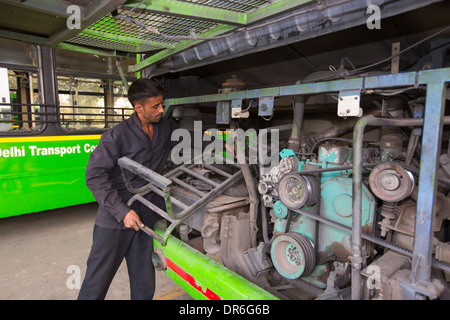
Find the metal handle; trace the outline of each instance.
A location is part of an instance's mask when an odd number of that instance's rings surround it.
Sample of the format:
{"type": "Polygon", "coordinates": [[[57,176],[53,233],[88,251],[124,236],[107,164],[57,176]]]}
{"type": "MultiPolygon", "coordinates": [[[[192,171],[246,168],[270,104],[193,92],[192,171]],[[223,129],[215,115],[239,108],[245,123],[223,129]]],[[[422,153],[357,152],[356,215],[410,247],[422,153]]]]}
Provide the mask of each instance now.
{"type": "Polygon", "coordinates": [[[143,227],[139,226],[139,229],[146,233],[146,234],[150,236],[160,243],[163,243],[163,238],[153,230],[150,228],[144,225],[143,227]]]}

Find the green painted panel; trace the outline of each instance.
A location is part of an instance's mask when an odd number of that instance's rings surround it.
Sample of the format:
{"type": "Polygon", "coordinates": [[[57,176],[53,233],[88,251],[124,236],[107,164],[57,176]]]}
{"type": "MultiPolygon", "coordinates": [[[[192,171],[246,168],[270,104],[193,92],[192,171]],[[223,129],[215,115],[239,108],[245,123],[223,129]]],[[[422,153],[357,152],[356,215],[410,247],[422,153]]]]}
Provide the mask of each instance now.
{"type": "MultiPolygon", "coordinates": [[[[196,250],[173,236],[170,236],[166,246],[162,247],[157,241],[154,241],[155,249],[158,248],[163,252],[167,265],[166,273],[192,297],[195,299],[204,300],[208,299],[213,300],[277,300],[276,297],[244,278],[205,255],[196,250]]],[[[158,234],[163,235],[164,231],[163,224],[158,224],[155,230],[158,234]]]]}
{"type": "Polygon", "coordinates": [[[85,168],[90,154],[98,143],[100,135],[82,135],[78,136],[23,137],[11,138],[0,138],[0,218],[52,209],[95,201],[85,184],[85,168]]]}

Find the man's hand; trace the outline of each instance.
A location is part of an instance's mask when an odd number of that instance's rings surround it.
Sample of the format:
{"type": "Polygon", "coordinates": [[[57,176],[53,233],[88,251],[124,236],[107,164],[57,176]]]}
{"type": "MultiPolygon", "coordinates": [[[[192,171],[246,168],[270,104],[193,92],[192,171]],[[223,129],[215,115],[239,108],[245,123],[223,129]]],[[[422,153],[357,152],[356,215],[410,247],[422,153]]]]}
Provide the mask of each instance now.
{"type": "Polygon", "coordinates": [[[133,228],[137,231],[139,231],[139,226],[141,227],[145,226],[144,225],[141,221],[138,215],[134,210],[130,210],[126,215],[123,220],[123,222],[126,228],[133,228]]]}

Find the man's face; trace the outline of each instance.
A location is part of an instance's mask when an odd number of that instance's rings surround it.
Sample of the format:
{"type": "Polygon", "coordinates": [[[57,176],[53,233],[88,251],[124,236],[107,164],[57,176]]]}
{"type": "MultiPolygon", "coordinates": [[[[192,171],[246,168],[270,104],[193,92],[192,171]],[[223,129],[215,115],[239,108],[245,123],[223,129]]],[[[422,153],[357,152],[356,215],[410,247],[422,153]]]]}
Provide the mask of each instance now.
{"type": "Polygon", "coordinates": [[[163,96],[159,94],[159,96],[147,98],[146,100],[141,103],[137,103],[135,106],[135,109],[140,119],[143,124],[158,123],[162,118],[164,111],[163,104],[163,96]]]}

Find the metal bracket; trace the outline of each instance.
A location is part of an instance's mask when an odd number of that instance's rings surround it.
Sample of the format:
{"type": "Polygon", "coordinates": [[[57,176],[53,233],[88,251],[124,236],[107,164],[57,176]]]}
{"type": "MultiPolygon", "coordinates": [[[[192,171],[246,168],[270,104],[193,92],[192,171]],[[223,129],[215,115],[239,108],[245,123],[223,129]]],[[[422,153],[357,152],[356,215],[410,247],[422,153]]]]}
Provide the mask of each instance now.
{"type": "Polygon", "coordinates": [[[263,97],[259,98],[259,105],[258,116],[271,116],[273,113],[274,101],[274,97],[263,97]]]}
{"type": "Polygon", "coordinates": [[[359,90],[344,90],[339,92],[338,108],[337,112],[338,116],[343,117],[347,117],[351,116],[360,117],[362,116],[363,112],[362,108],[360,108],[360,95],[361,91],[359,90]]]}
{"type": "Polygon", "coordinates": [[[216,124],[229,124],[230,122],[230,105],[229,101],[219,101],[217,102],[216,111],[216,124]]]}
{"type": "Polygon", "coordinates": [[[400,55],[399,57],[400,49],[400,42],[396,42],[392,44],[392,56],[394,56],[391,61],[391,74],[395,74],[399,73],[400,55]]]}
{"type": "Polygon", "coordinates": [[[206,165],[204,166],[223,176],[227,179],[219,184],[203,176],[192,170],[185,165],[180,166],[163,176],[126,157],[122,157],[118,161],[119,166],[121,167],[124,180],[128,191],[134,194],[127,203],[130,207],[137,200],[171,223],[162,236],[147,226],[142,227],[141,230],[151,236],[163,246],[166,246],[169,237],[174,229],[187,219],[201,210],[197,210],[205,205],[216,196],[229,187],[242,177],[242,171],[239,171],[232,175],[211,166],[206,165]],[[178,200],[170,195],[170,185],[174,182],[188,189],[192,187],[182,182],[176,177],[184,173],[193,176],[210,184],[213,188],[209,193],[205,194],[196,189],[196,193],[202,197],[191,205],[188,205],[178,200]],[[165,199],[167,213],[143,197],[149,192],[153,192],[165,199]],[[130,181],[129,172],[133,173],[150,182],[139,188],[134,188],[130,181]],[[172,210],[172,206],[179,208],[181,212],[176,213],[172,210]]]}
{"type": "Polygon", "coordinates": [[[231,101],[231,114],[232,118],[248,118],[249,116],[249,112],[247,111],[242,112],[242,99],[236,99],[231,101]]]}

